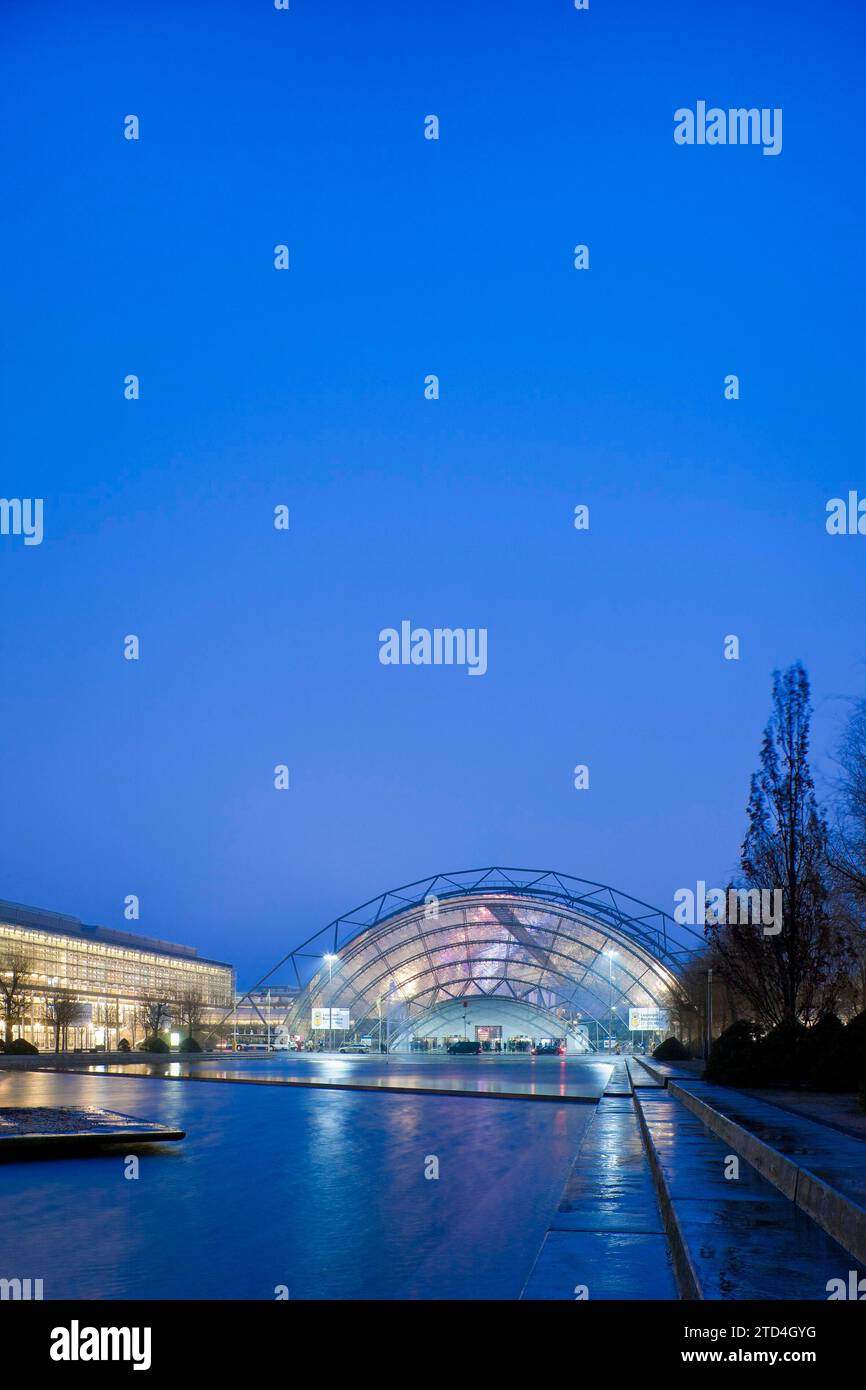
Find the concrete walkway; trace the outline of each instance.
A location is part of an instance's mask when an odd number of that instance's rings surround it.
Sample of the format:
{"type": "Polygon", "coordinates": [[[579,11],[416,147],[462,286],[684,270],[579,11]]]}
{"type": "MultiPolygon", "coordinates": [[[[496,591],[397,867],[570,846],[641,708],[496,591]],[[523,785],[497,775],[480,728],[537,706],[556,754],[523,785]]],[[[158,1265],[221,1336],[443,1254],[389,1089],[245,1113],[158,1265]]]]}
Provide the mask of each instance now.
{"type": "Polygon", "coordinates": [[[866,1145],[741,1093],[707,1085],[675,1067],[660,1069],[631,1057],[617,1059],[521,1297],[533,1300],[597,1299],[826,1300],[835,1280],[848,1287],[851,1275],[862,1279],[866,1265],[852,1255],[852,1202],[866,1184],[866,1145]],[[796,1195],[819,1190],[817,1172],[807,1179],[801,1166],[806,1158],[845,1193],[843,1240],[834,1239],[831,1216],[841,1220],[822,1182],[820,1211],[807,1211],[796,1195]]]}
{"type": "Polygon", "coordinates": [[[830,1279],[847,1280],[852,1269],[861,1277],[864,1269],[846,1251],[777,1188],[756,1172],[734,1147],[717,1136],[675,1095],[673,1086],[664,1092],[636,1092],[635,1101],[648,1145],[681,1294],[683,1298],[827,1300],[830,1279]]]}
{"type": "Polygon", "coordinates": [[[626,1056],[619,1056],[611,1059],[612,1065],[612,1070],[604,1089],[604,1096],[630,1096],[632,1092],[632,1084],[626,1056]]]}
{"type": "Polygon", "coordinates": [[[860,1106],[857,1095],[850,1093],[834,1093],[788,1090],[774,1088],[770,1090],[742,1090],[745,1094],[829,1127],[854,1138],[866,1141],[866,1112],[860,1106]]]}
{"type": "Polygon", "coordinates": [[[730,1147],[860,1261],[866,1264],[866,1143],[749,1094],[704,1082],[670,1082],[669,1093],[678,1099],[730,1147]]]}
{"type": "Polygon", "coordinates": [[[582,1142],[559,1205],[521,1297],[528,1300],[623,1299],[634,1300],[677,1299],[677,1289],[654,1185],[636,1113],[630,1095],[604,1095],[582,1142]]]}

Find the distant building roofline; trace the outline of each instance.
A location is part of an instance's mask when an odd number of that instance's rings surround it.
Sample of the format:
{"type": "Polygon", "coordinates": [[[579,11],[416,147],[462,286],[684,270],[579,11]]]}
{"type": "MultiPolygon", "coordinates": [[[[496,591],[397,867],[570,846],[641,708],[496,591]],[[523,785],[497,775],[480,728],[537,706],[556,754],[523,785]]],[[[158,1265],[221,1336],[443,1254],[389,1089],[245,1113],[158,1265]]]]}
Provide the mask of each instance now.
{"type": "Polygon", "coordinates": [[[86,941],[93,941],[122,948],[165,955],[177,958],[193,960],[202,964],[219,966],[233,971],[234,967],[228,963],[201,956],[196,948],[154,938],[83,923],[78,917],[32,906],[0,899],[0,925],[9,925],[73,937],[86,941]]]}

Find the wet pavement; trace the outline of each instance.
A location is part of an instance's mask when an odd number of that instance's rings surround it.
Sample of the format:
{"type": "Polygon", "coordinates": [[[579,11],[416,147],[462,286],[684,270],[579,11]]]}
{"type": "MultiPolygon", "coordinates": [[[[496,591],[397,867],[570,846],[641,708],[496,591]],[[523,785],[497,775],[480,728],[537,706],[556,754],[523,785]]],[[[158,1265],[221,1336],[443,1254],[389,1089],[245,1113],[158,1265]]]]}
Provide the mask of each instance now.
{"type": "Polygon", "coordinates": [[[652,1176],[636,1112],[630,1097],[607,1093],[598,1104],[522,1297],[527,1300],[622,1299],[634,1300],[677,1299],[677,1288],[652,1176]]]}
{"type": "Polygon", "coordinates": [[[812,1120],[855,1138],[866,1141],[866,1112],[861,1108],[856,1094],[832,1094],[790,1090],[774,1089],[770,1091],[744,1091],[743,1093],[805,1118],[812,1120]]]}
{"type": "Polygon", "coordinates": [[[665,1214],[681,1285],[694,1285],[690,1296],[711,1299],[760,1299],[827,1300],[829,1280],[846,1279],[850,1270],[863,1273],[856,1261],[783,1194],[740,1158],[737,1178],[725,1176],[738,1170],[731,1164],[731,1146],[716,1138],[684,1104],[667,1093],[640,1092],[637,1097],[652,1147],[657,1172],[663,1185],[665,1214]]]}
{"type": "Polygon", "coordinates": [[[754,1095],[707,1083],[689,1082],[685,1089],[774,1149],[862,1208],[866,1207],[866,1143],[804,1116],[794,1114],[754,1095]]]}

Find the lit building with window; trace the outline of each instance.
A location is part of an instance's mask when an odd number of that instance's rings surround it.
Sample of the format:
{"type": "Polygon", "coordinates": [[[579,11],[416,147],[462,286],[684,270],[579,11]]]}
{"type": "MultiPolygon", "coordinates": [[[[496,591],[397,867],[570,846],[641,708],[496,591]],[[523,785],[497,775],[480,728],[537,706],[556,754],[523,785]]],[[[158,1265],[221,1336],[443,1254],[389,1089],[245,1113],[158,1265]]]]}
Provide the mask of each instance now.
{"type": "MultiPolygon", "coordinates": [[[[142,1012],[147,1004],[163,1003],[173,1023],[180,1015],[180,1002],[192,996],[200,1001],[203,1023],[217,1023],[232,1006],[235,996],[234,970],[230,965],[201,957],[195,948],[84,923],[75,917],[0,900],[0,974],[8,985],[16,965],[22,982],[14,1003],[12,1035],[32,1042],[41,1050],[54,1049],[55,1029],[52,1017],[58,998],[65,1001],[70,1018],[63,1025],[65,1046],[72,1049],[104,1045],[114,1048],[124,1037],[133,1047],[146,1033],[142,1012]]],[[[0,992],[0,1024],[3,1020],[4,998],[0,992]]]]}
{"type": "Polygon", "coordinates": [[[240,1046],[262,1046],[266,1045],[287,1046],[291,1040],[284,1025],[285,1018],[296,1000],[299,991],[296,987],[284,984],[276,984],[251,990],[236,997],[236,1006],[228,1022],[232,1031],[229,1040],[235,1042],[240,1046]]]}

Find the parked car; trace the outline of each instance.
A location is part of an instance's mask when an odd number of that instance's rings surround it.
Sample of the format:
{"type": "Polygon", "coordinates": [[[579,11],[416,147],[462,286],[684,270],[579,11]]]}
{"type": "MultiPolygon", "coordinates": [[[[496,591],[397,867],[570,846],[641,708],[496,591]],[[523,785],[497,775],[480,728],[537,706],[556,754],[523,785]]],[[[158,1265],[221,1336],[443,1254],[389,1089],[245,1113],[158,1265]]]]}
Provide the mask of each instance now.
{"type": "Polygon", "coordinates": [[[339,1048],[340,1054],[354,1054],[365,1055],[369,1052],[369,1048],[367,1044],[359,1043],[342,1043],[339,1048]]]}
{"type": "Polygon", "coordinates": [[[481,1043],[477,1041],[463,1040],[459,1040],[450,1044],[447,1049],[449,1054],[467,1054],[478,1055],[481,1051],[481,1043]]]}
{"type": "Polygon", "coordinates": [[[538,1045],[532,1050],[532,1055],[537,1056],[561,1056],[565,1054],[565,1044],[560,1041],[555,1041],[551,1042],[545,1042],[538,1045]]]}

